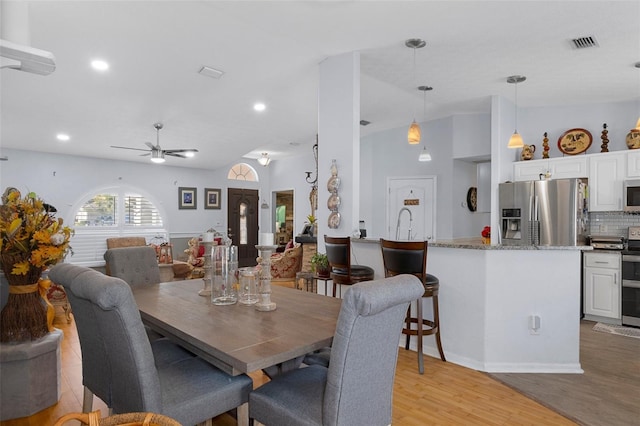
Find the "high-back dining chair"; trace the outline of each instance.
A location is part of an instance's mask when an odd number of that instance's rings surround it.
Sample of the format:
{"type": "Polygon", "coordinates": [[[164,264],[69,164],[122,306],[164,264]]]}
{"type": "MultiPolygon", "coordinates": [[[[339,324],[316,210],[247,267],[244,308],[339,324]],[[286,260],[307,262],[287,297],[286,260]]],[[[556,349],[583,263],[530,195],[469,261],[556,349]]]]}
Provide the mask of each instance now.
{"type": "Polygon", "coordinates": [[[363,265],[351,265],[350,237],[331,237],[324,235],[326,255],[331,269],[330,276],[333,282],[333,297],[335,297],[337,285],[351,285],[360,282],[373,280],[374,276],[374,271],[371,267],[363,265]]]}
{"type": "Polygon", "coordinates": [[[427,273],[427,259],[428,241],[395,241],[380,239],[384,268],[386,277],[402,274],[411,274],[419,278],[424,285],[424,293],[416,302],[416,316],[412,315],[411,305],[409,306],[402,333],[406,335],[405,349],[409,350],[410,336],[417,336],[418,365],[420,374],[424,374],[423,343],[423,336],[435,334],[437,346],[442,361],[446,361],[441,342],[438,299],[439,287],[439,281],[437,277],[427,273]],[[423,319],[422,298],[431,298],[433,306],[433,320],[423,319]],[[416,324],[416,328],[412,328],[412,324],[416,324]]]}
{"type": "Polygon", "coordinates": [[[385,426],[391,424],[393,386],[398,353],[398,338],[409,302],[419,297],[425,291],[420,281],[415,276],[405,275],[355,284],[345,292],[333,340],[331,365],[327,367],[315,365],[290,371],[274,378],[251,393],[249,407],[249,417],[267,426],[294,425],[317,426],[356,425],[385,426]]]}
{"type": "Polygon", "coordinates": [[[130,285],[135,287],[141,285],[157,284],[161,282],[160,272],[155,249],[149,246],[136,246],[132,247],[123,247],[108,249],[104,254],[104,258],[109,271],[108,275],[122,279],[130,285]]]}
{"type": "Polygon", "coordinates": [[[166,339],[160,339],[150,344],[146,334],[130,286],[120,279],[107,276],[91,269],[67,264],[58,264],[50,272],[51,278],[65,287],[75,314],[83,361],[83,383],[88,386],[90,378],[95,386],[92,391],[107,403],[114,413],[151,412],[166,415],[185,425],[192,425],[205,421],[234,408],[246,411],[249,392],[252,388],[252,379],[245,375],[230,376],[198,357],[194,356],[166,339]]]}

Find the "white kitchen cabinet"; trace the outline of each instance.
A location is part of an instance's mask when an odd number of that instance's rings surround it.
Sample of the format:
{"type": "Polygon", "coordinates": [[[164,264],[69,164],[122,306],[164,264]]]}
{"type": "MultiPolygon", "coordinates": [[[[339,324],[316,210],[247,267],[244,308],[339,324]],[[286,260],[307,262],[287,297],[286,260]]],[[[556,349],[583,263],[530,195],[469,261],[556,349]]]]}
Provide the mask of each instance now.
{"type": "Polygon", "coordinates": [[[626,164],[627,158],[626,153],[617,153],[605,153],[594,155],[589,157],[589,182],[588,180],[590,194],[589,211],[593,212],[598,211],[622,211],[623,184],[626,174],[626,164]]]}
{"type": "Polygon", "coordinates": [[[588,164],[587,157],[583,155],[578,157],[568,157],[538,160],[522,161],[514,163],[514,181],[539,180],[542,175],[550,174],[550,179],[577,178],[581,178],[588,177],[588,164]]]}
{"type": "Polygon", "coordinates": [[[640,178],[640,150],[633,150],[628,152],[627,153],[627,169],[626,176],[629,178],[640,178]]]}
{"type": "Polygon", "coordinates": [[[583,298],[585,319],[599,321],[621,324],[621,256],[620,252],[584,252],[583,298]]]}

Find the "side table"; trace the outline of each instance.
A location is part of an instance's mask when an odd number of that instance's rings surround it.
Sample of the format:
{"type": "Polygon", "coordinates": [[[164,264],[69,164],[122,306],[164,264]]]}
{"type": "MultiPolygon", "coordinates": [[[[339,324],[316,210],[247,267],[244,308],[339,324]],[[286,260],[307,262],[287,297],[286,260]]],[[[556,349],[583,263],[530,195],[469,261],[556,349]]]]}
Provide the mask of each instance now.
{"type": "MultiPolygon", "coordinates": [[[[324,281],[324,295],[328,295],[327,292],[327,288],[328,284],[327,283],[328,281],[332,281],[332,278],[330,277],[321,277],[315,274],[314,273],[313,278],[314,280],[319,281],[324,281]]],[[[333,297],[335,297],[336,296],[335,291],[335,286],[334,284],[333,293],[333,297]]]]}

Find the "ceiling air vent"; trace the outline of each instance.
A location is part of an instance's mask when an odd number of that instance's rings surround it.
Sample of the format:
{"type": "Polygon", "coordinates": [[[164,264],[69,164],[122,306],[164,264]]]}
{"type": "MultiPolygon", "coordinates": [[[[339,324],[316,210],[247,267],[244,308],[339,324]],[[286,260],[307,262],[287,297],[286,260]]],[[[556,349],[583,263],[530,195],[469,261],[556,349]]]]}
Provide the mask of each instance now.
{"type": "Polygon", "coordinates": [[[573,47],[577,49],[581,49],[595,47],[599,47],[599,45],[597,41],[594,36],[588,36],[586,37],[582,37],[574,39],[572,39],[572,43],[573,47]]]}
{"type": "Polygon", "coordinates": [[[370,122],[366,120],[360,120],[360,125],[362,126],[366,126],[370,124],[370,122]]]}

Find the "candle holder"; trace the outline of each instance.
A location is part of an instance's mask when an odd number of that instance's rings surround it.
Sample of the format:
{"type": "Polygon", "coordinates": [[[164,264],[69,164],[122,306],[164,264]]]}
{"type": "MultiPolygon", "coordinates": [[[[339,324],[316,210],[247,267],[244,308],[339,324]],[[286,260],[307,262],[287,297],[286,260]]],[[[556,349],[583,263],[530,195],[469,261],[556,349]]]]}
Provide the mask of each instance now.
{"type": "Polygon", "coordinates": [[[271,254],[276,250],[277,246],[275,245],[256,245],[256,247],[259,252],[261,269],[259,287],[258,294],[259,292],[259,299],[255,306],[258,311],[272,311],[276,309],[276,304],[272,302],[270,298],[271,294],[271,275],[270,271],[271,259],[271,254]]]}
{"type": "Polygon", "coordinates": [[[212,279],[212,259],[211,259],[213,243],[212,241],[204,241],[200,243],[204,246],[204,264],[202,268],[204,272],[203,282],[205,286],[197,293],[201,296],[206,297],[211,297],[212,279]]]}

